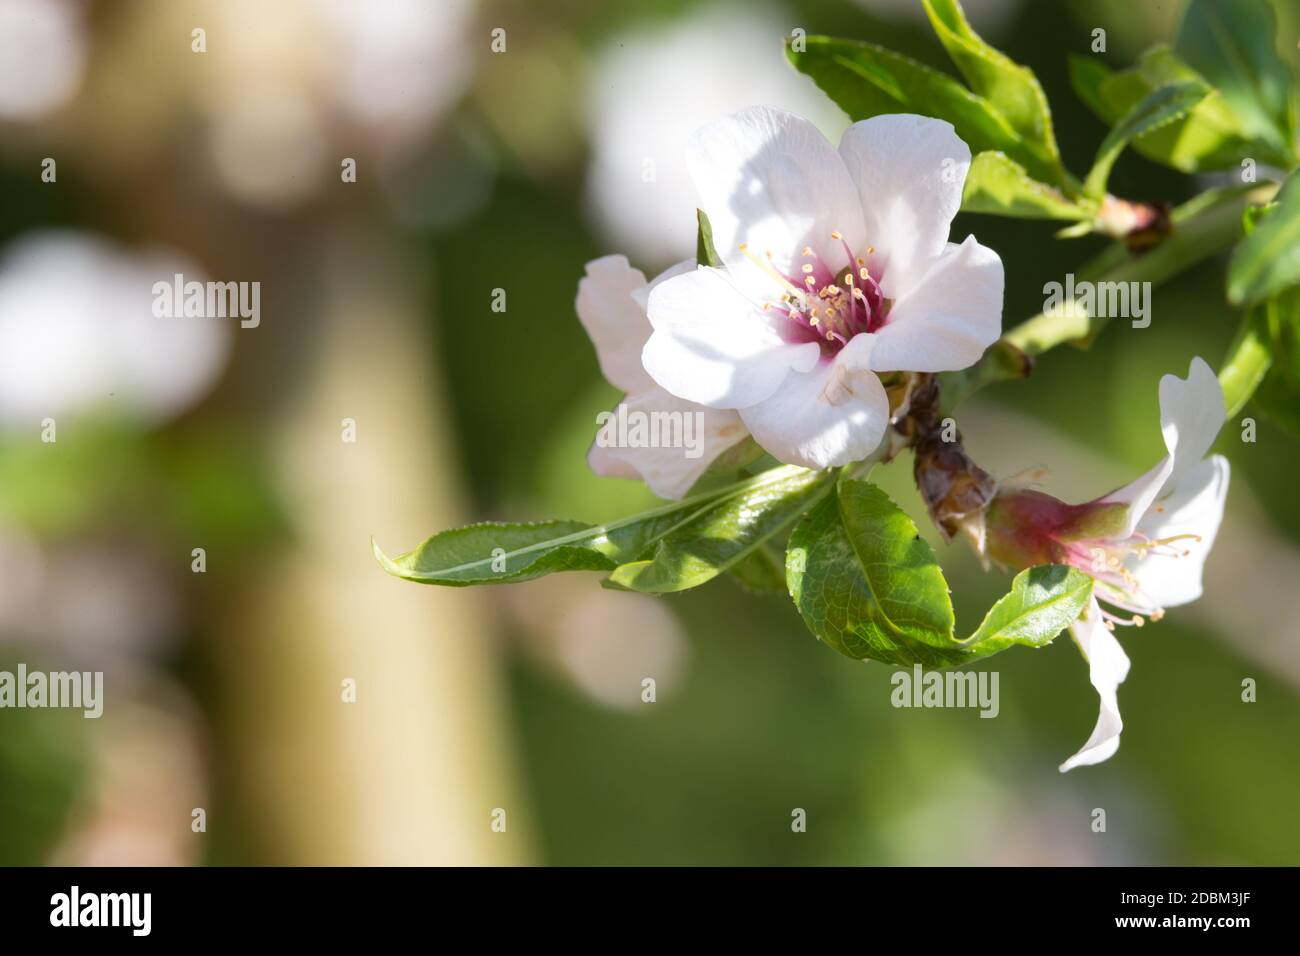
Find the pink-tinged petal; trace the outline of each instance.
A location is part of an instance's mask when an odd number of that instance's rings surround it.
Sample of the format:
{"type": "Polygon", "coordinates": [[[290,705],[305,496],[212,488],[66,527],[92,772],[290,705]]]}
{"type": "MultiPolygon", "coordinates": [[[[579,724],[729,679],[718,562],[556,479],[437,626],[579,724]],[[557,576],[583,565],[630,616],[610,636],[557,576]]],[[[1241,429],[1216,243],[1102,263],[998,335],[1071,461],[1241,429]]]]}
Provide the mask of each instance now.
{"type": "Polygon", "coordinates": [[[1139,559],[1130,569],[1138,580],[1142,596],[1162,608],[1186,604],[1201,597],[1203,568],[1216,536],[1223,515],[1230,478],[1230,465],[1224,457],[1216,455],[1202,462],[1174,483],[1172,494],[1158,502],[1138,524],[1137,531],[1151,540],[1176,539],[1139,559]]]}
{"type": "Polygon", "coordinates": [[[762,401],[775,393],[792,369],[806,371],[815,364],[821,352],[818,344],[810,342],[795,344],[783,340],[769,320],[734,284],[724,271],[705,267],[665,280],[650,293],[648,312],[654,331],[641,354],[644,368],[661,387],[680,398],[717,408],[741,408],[762,401]]]}
{"type": "Polygon", "coordinates": [[[759,445],[782,462],[817,469],[835,467],[864,459],[878,447],[889,424],[889,402],[882,384],[868,366],[872,335],[858,335],[831,359],[823,360],[809,372],[792,372],[779,390],[763,402],[740,410],[741,417],[759,445]]]}
{"type": "Polygon", "coordinates": [[[863,211],[867,243],[877,249],[872,258],[873,272],[878,272],[887,298],[898,299],[912,292],[947,246],[950,224],[960,207],[964,185],[971,158],[969,147],[956,134],[952,125],[944,121],[910,114],[881,115],[853,124],[845,133],[838,149],[854,182],[863,211]]]}
{"type": "Polygon", "coordinates": [[[643,479],[655,494],[668,499],[680,499],[696,483],[718,456],[746,438],[748,434],[740,418],[734,411],[714,410],[679,399],[658,387],[646,393],[625,398],[601,428],[588,454],[589,467],[598,475],[643,479]],[[639,420],[646,430],[638,437],[633,426],[639,420]],[[620,408],[627,426],[620,436],[620,408]]]}
{"type": "Polygon", "coordinates": [[[1162,434],[1169,454],[1150,471],[1134,482],[1104,497],[1101,501],[1126,503],[1130,505],[1129,521],[1124,536],[1133,533],[1141,519],[1167,489],[1175,487],[1182,477],[1201,463],[1226,419],[1226,411],[1221,385],[1207,363],[1198,357],[1192,360],[1187,380],[1168,374],[1161,378],[1159,389],[1162,434]]]}
{"type": "Polygon", "coordinates": [[[1126,679],[1129,669],[1129,661],[1122,647],[1112,632],[1105,627],[1099,606],[1094,598],[1082,616],[1070,626],[1072,636],[1089,665],[1090,681],[1100,697],[1099,716],[1091,736],[1080,750],[1061,765],[1059,769],[1063,773],[1078,766],[1098,764],[1111,757],[1118,749],[1123,725],[1117,702],[1117,687],[1126,679]]]}
{"type": "Polygon", "coordinates": [[[834,268],[847,264],[841,241],[830,236],[837,230],[852,250],[862,248],[865,236],[858,194],[839,154],[812,123],[794,114],[757,105],[697,130],[688,143],[686,160],[703,208],[711,223],[715,249],[741,285],[754,294],[776,299],[783,291],[778,282],[739,250],[742,244],[762,260],[771,252],[771,265],[786,276],[797,275],[806,245],[834,268]]]}
{"type": "Polygon", "coordinates": [[[641,479],[641,473],[614,444],[615,439],[610,436],[616,434],[617,424],[608,421],[598,431],[597,436],[589,448],[587,458],[588,466],[593,473],[601,477],[613,477],[629,479],[641,479]]]}
{"type": "Polygon", "coordinates": [[[975,363],[987,348],[1000,337],[1004,282],[1003,266],[996,252],[979,244],[972,235],[959,245],[951,244],[932,264],[922,280],[894,302],[886,325],[876,333],[877,342],[872,353],[872,367],[878,371],[940,372],[964,369],[975,363]]]}
{"type": "Polygon", "coordinates": [[[633,294],[646,286],[645,274],[631,267],[623,255],[610,255],[591,261],[586,265],[586,276],[579,281],[575,309],[595,348],[602,374],[615,387],[634,393],[653,387],[653,383],[642,367],[641,352],[652,331],[643,306],[636,301],[633,294]]]}

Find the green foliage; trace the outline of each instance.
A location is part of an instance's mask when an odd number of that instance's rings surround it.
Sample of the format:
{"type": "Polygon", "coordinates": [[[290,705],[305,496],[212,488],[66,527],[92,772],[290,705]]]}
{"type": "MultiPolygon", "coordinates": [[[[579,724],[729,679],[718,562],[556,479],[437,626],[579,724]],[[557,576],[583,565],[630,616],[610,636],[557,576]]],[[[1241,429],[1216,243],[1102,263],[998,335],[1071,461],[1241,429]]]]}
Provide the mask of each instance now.
{"type": "Polygon", "coordinates": [[[1290,287],[1300,283],[1300,174],[1293,173],[1277,195],[1275,207],[1261,217],[1235,251],[1230,262],[1227,287],[1229,300],[1238,305],[1253,305],[1290,287]]]}
{"type": "Polygon", "coordinates": [[[784,567],[784,541],[779,547],[769,541],[751,552],[729,569],[729,575],[743,589],[751,594],[764,595],[784,595],[787,591],[784,567]]]}
{"type": "Polygon", "coordinates": [[[1125,147],[1134,140],[1154,132],[1187,115],[1209,93],[1209,87],[1200,82],[1188,81],[1162,86],[1150,92],[1127,113],[1113,128],[1100,146],[1093,165],[1084,181],[1084,193],[1096,199],[1104,197],[1111,169],[1125,147]]]}
{"type": "MultiPolygon", "coordinates": [[[[1218,91],[1214,90],[1180,117],[1136,137],[1133,147],[1148,159],[1185,172],[1239,169],[1243,159],[1250,157],[1269,162],[1287,162],[1286,154],[1267,144],[1256,144],[1218,91]]],[[[1145,52],[1133,67],[1116,73],[1096,58],[1070,57],[1070,75],[1076,93],[1106,124],[1115,125],[1161,87],[1188,83],[1209,86],[1207,80],[1175,55],[1167,46],[1159,45],[1145,52]]]]}
{"type": "Polygon", "coordinates": [[[1048,643],[1084,609],[1091,595],[1092,579],[1076,570],[1054,566],[1032,568],[1015,577],[1011,592],[996,603],[969,641],[955,640],[955,622],[946,581],[930,547],[921,539],[912,520],[875,486],[863,481],[845,481],[802,520],[793,533],[787,554],[787,576],[791,595],[810,630],[825,643],[849,657],[905,665],[945,666],[978,660],[1017,644],[1039,646],[1048,643]]]}
{"type": "MultiPolygon", "coordinates": [[[[1175,44],[1152,48],[1127,70],[1115,71],[1096,58],[1073,58],[1069,71],[1075,91],[1110,127],[1082,184],[1063,168],[1049,104],[1034,73],[984,42],[972,29],[957,0],[922,0],[929,22],[962,80],[867,41],[810,36],[787,57],[855,120],[908,111],[947,120],[973,151],[962,202],[963,211],[1073,223],[1058,236],[1107,229],[1098,217],[1105,209],[1140,209],[1152,215],[1075,272],[1086,281],[1159,283],[1222,251],[1247,234],[1230,262],[1229,300],[1249,308],[1219,375],[1233,415],[1249,401],[1286,422],[1296,422],[1300,385],[1300,191],[1293,176],[1269,208],[1241,212],[1272,197],[1270,186],[1208,190],[1164,216],[1158,202],[1107,202],[1109,174],[1126,147],[1182,171],[1238,169],[1245,160],[1294,167],[1295,89],[1287,67],[1272,48],[1273,17],[1264,0],[1242,0],[1240,16],[1227,16],[1223,4],[1192,0],[1175,44]]],[[[441,533],[396,560],[374,551],[386,571],[411,581],[453,586],[521,581],[564,570],[604,571],[608,588],[659,594],[687,590],[725,573],[754,594],[787,590],[812,633],[848,657],[898,664],[961,665],[1018,645],[1036,648],[1050,642],[1079,615],[1092,597],[1092,578],[1076,569],[1050,565],[1024,569],[967,640],[958,640],[947,580],[912,520],[875,486],[839,473],[780,466],[719,488],[711,485],[755,464],[762,451],[751,439],[714,464],[692,497],[602,526],[570,521],[477,525],[441,533]]],[[[1041,314],[1011,330],[971,368],[939,375],[942,414],[986,384],[1028,376],[1034,356],[1065,341],[1091,342],[1106,318],[1041,314]]],[[[721,267],[707,216],[697,211],[696,261],[721,267]]]]}
{"type": "Polygon", "coordinates": [[[390,559],[374,544],[375,558],[392,575],[420,583],[454,586],[521,582],[556,572],[580,570],[616,572],[611,581],[617,587],[659,592],[696,586],[745,558],[750,552],[790,523],[830,477],[789,465],[746,480],[603,525],[560,520],[524,523],[481,523],[436,534],[409,553],[390,559]]]}
{"type": "Polygon", "coordinates": [[[963,211],[985,213],[1011,217],[1073,221],[1089,221],[1096,215],[1097,205],[1086,200],[1076,201],[1069,198],[1056,188],[1032,178],[1024,167],[1001,152],[985,151],[974,155],[965,183],[962,205],[963,211]]]}
{"type": "Polygon", "coordinates": [[[1217,0],[1190,0],[1174,44],[1174,53],[1221,91],[1226,106],[1249,138],[1274,148],[1287,167],[1295,164],[1296,78],[1274,48],[1278,24],[1268,0],[1234,0],[1230,4],[1217,0]]]}
{"type": "Polygon", "coordinates": [[[722,266],[722,261],[714,246],[711,225],[705,212],[701,209],[697,209],[697,237],[696,260],[697,264],[717,268],[722,266]]]}
{"type": "MultiPolygon", "coordinates": [[[[739,494],[726,496],[656,540],[652,554],[641,560],[628,562],[613,570],[610,583],[626,589],[652,593],[676,592],[699,586],[755,554],[789,526],[833,485],[834,474],[800,469],[779,469],[779,480],[761,482],[739,494]]],[[[741,574],[754,570],[747,567],[741,574]]]]}
{"type": "Polygon", "coordinates": [[[1219,379],[1224,392],[1227,414],[1230,418],[1239,412],[1263,381],[1272,365],[1272,348],[1264,308],[1258,306],[1244,316],[1219,372],[1219,379]]]}
{"type": "Polygon", "coordinates": [[[923,0],[925,9],[933,28],[955,64],[973,90],[1003,116],[1018,135],[1025,148],[1039,159],[1051,182],[1064,183],[1069,178],[1062,165],[1054,135],[1050,108],[1040,85],[1032,71],[985,43],[971,28],[957,0],[923,0]]]}
{"type": "Polygon", "coordinates": [[[1228,298],[1253,302],[1242,320],[1219,373],[1229,416],[1235,416],[1250,399],[1261,411],[1298,435],[1300,430],[1300,326],[1300,276],[1296,275],[1295,225],[1298,189],[1294,173],[1274,203],[1248,208],[1242,218],[1246,236],[1235,252],[1229,271],[1228,298]]]}
{"type": "Polygon", "coordinates": [[[986,151],[1002,152],[1028,170],[1037,179],[1053,183],[1060,178],[1059,168],[1036,151],[989,100],[967,89],[954,78],[887,49],[871,43],[825,37],[807,37],[804,52],[787,51],[792,64],[809,77],[855,121],[889,113],[910,112],[940,118],[952,123],[956,132],[975,153],[986,151]]]}
{"type": "Polygon", "coordinates": [[[1251,398],[1255,407],[1296,436],[1300,436],[1300,287],[1293,287],[1252,310],[1251,315],[1264,326],[1271,361],[1251,398]]]}

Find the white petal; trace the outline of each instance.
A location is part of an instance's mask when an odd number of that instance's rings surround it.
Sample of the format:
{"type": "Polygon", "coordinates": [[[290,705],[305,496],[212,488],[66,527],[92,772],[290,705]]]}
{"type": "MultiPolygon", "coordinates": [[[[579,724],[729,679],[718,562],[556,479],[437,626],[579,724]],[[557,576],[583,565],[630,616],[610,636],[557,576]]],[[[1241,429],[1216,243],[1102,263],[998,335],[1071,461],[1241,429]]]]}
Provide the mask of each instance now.
{"type": "Polygon", "coordinates": [[[1162,430],[1167,448],[1175,461],[1169,479],[1170,484],[1175,484],[1203,460],[1214,442],[1226,418],[1225,400],[1219,380],[1205,361],[1198,357],[1192,359],[1187,380],[1171,375],[1162,376],[1159,388],[1162,430]]]}
{"type": "Polygon", "coordinates": [[[1128,675],[1129,661],[1117,639],[1104,625],[1099,606],[1094,598],[1083,616],[1070,626],[1072,636],[1089,665],[1091,682],[1100,697],[1100,710],[1098,720],[1089,739],[1079,751],[1063,763],[1059,769],[1063,773],[1078,766],[1095,764],[1106,760],[1117,751],[1123,725],[1118,708],[1117,687],[1128,675]]]}
{"type": "Polygon", "coordinates": [[[1127,485],[1103,497],[1102,502],[1127,504],[1129,507],[1124,528],[1115,534],[1116,539],[1127,538],[1135,531],[1139,522],[1166,485],[1174,464],[1172,456],[1166,456],[1149,471],[1127,485]]]}
{"type": "Polygon", "coordinates": [[[670,267],[651,280],[648,285],[643,286],[633,291],[632,297],[644,313],[648,313],[648,301],[650,293],[659,285],[671,278],[691,272],[697,268],[697,263],[693,257],[679,262],[670,267]]]}
{"type": "Polygon", "coordinates": [[[641,473],[628,459],[621,449],[614,447],[615,438],[609,437],[616,433],[616,425],[608,421],[597,433],[597,437],[589,449],[587,457],[588,466],[593,473],[602,477],[613,477],[629,479],[641,479],[641,473]]]}
{"type": "Polygon", "coordinates": [[[940,372],[964,369],[975,363],[983,353],[1000,336],[1004,283],[1003,266],[997,254],[969,236],[961,245],[950,244],[919,283],[894,302],[886,324],[878,333],[872,356],[872,367],[878,371],[940,372]]]}
{"type": "Polygon", "coordinates": [[[712,228],[715,249],[743,287],[776,299],[784,289],[739,250],[744,243],[755,256],[764,257],[770,252],[772,265],[787,276],[797,273],[801,250],[808,245],[833,269],[847,264],[841,241],[832,239],[831,232],[839,231],[852,250],[862,248],[865,236],[858,194],[839,154],[812,123],[794,114],[757,105],[704,127],[693,135],[687,147],[687,165],[712,228]]]}
{"type": "Polygon", "coordinates": [[[1209,366],[1199,357],[1192,359],[1187,380],[1168,374],[1162,377],[1159,387],[1162,432],[1169,455],[1137,480],[1100,500],[1130,504],[1127,529],[1120,537],[1126,537],[1134,531],[1143,516],[1162,494],[1179,483],[1180,477],[1199,465],[1212,445],[1226,418],[1226,410],[1221,386],[1209,366]]]}
{"type": "Polygon", "coordinates": [[[774,395],[757,405],[741,409],[740,415],[760,446],[781,461],[816,469],[835,467],[863,459],[878,447],[889,423],[889,402],[879,378],[868,369],[872,335],[857,335],[831,360],[824,360],[809,372],[792,372],[774,395]]]}
{"type": "Polygon", "coordinates": [[[1153,540],[1188,535],[1196,537],[1172,542],[1165,550],[1178,552],[1174,554],[1152,553],[1134,563],[1130,568],[1138,579],[1143,596],[1161,607],[1173,607],[1199,599],[1202,592],[1202,571],[1222,519],[1229,484],[1230,468],[1226,458],[1216,455],[1199,464],[1177,482],[1172,494],[1155,505],[1138,525],[1137,530],[1153,540]]]}
{"type": "Polygon", "coordinates": [[[716,408],[741,408],[772,396],[792,368],[805,371],[816,363],[821,350],[816,343],[789,344],[780,337],[761,311],[735,287],[725,271],[704,267],[666,280],[650,293],[648,312],[654,331],[641,354],[644,368],[661,387],[679,397],[716,408]]]}
{"type": "Polygon", "coordinates": [[[647,285],[644,274],[630,266],[626,258],[620,255],[611,255],[591,261],[586,265],[586,276],[579,281],[575,307],[579,318],[595,346],[602,374],[613,385],[627,392],[642,392],[654,386],[642,367],[641,352],[652,331],[644,307],[632,296],[647,285]]]}
{"type": "Polygon", "coordinates": [[[856,186],[863,212],[867,243],[877,248],[872,260],[887,297],[897,299],[911,291],[929,269],[933,259],[944,252],[952,220],[960,208],[964,184],[971,159],[970,149],[956,134],[952,125],[944,121],[910,114],[877,116],[854,124],[845,133],[838,149],[856,186]]]}
{"type": "Polygon", "coordinates": [[[739,416],[733,411],[714,410],[676,398],[659,387],[646,393],[628,397],[614,410],[616,416],[622,408],[628,427],[624,434],[633,441],[621,442],[618,418],[611,418],[603,425],[588,454],[589,467],[598,475],[642,478],[655,494],[668,499],[679,499],[694,485],[718,456],[748,436],[739,416]],[[631,427],[638,419],[647,426],[639,442],[631,427]]]}

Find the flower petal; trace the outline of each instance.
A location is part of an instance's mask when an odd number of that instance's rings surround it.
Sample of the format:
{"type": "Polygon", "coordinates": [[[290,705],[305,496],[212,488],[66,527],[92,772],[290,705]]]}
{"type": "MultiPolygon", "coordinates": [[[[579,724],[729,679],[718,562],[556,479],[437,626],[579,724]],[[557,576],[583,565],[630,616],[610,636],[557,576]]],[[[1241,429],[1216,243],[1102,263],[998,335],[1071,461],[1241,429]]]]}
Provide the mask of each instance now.
{"type": "Polygon", "coordinates": [[[627,392],[641,392],[653,387],[653,382],[641,365],[641,351],[652,330],[643,306],[636,301],[633,294],[646,286],[645,274],[631,267],[623,255],[611,255],[593,260],[586,265],[586,276],[579,281],[575,307],[579,318],[595,347],[602,374],[613,385],[627,392]]]}
{"type": "Polygon", "coordinates": [[[1173,607],[1199,599],[1202,592],[1202,571],[1222,519],[1229,484],[1230,466],[1223,456],[1216,455],[1200,463],[1178,481],[1171,494],[1153,507],[1138,524],[1137,530],[1151,539],[1158,540],[1187,535],[1196,537],[1172,542],[1164,551],[1172,551],[1176,554],[1153,552],[1138,560],[1130,569],[1138,579],[1142,595],[1160,607],[1173,607]]]}
{"type": "Polygon", "coordinates": [[[1162,376],[1159,388],[1162,430],[1167,448],[1174,459],[1174,466],[1169,478],[1170,485],[1177,484],[1181,478],[1202,462],[1216,438],[1226,419],[1226,407],[1221,385],[1213,371],[1203,359],[1196,357],[1191,360],[1187,380],[1171,375],[1162,376]]]}
{"type": "Polygon", "coordinates": [[[765,400],[776,391],[792,368],[805,372],[816,363],[821,350],[815,342],[792,344],[783,340],[760,310],[736,288],[727,274],[721,270],[705,267],[668,279],[654,288],[649,297],[648,314],[654,330],[641,355],[645,370],[662,387],[674,395],[715,408],[740,408],[765,400]]]}
{"type": "Polygon", "coordinates": [[[1169,454],[1142,477],[1104,497],[1100,501],[1130,504],[1127,529],[1120,537],[1126,537],[1134,531],[1142,518],[1166,489],[1175,487],[1181,478],[1201,463],[1226,419],[1226,411],[1221,385],[1207,363],[1198,356],[1192,360],[1187,380],[1171,375],[1162,376],[1159,387],[1162,432],[1169,454]]]}
{"type": "Polygon", "coordinates": [[[643,286],[633,291],[632,298],[639,306],[643,313],[648,313],[648,302],[650,293],[662,283],[674,277],[692,272],[698,267],[694,257],[679,262],[670,267],[651,280],[648,285],[643,286]]]}
{"type": "Polygon", "coordinates": [[[880,115],[853,124],[844,134],[838,149],[855,184],[863,211],[867,242],[877,249],[872,261],[887,297],[897,299],[912,291],[947,245],[951,221],[960,208],[964,184],[971,160],[970,150],[948,122],[911,114],[880,115]]]}
{"type": "Polygon", "coordinates": [[[687,165],[712,228],[715,248],[740,285],[754,294],[776,299],[783,290],[778,282],[739,250],[743,243],[756,258],[771,254],[771,265],[787,276],[797,273],[802,249],[808,245],[833,268],[847,264],[841,241],[831,238],[832,231],[839,231],[852,249],[862,248],[865,235],[857,192],[838,153],[813,124],[797,115],[757,105],[706,126],[693,135],[687,146],[687,165]]]}
{"type": "Polygon", "coordinates": [[[642,478],[654,493],[664,498],[679,499],[694,485],[718,456],[748,436],[739,416],[733,411],[714,410],[679,399],[658,387],[646,393],[625,398],[601,428],[588,454],[588,464],[597,475],[642,478]],[[620,434],[620,414],[627,425],[620,434]],[[644,430],[636,432],[638,422],[644,430]]]}
{"type": "Polygon", "coordinates": [[[960,370],[974,364],[1001,333],[1004,280],[1003,266],[997,254],[969,236],[961,245],[949,244],[943,254],[933,261],[924,278],[893,303],[886,325],[877,333],[877,341],[872,354],[872,367],[878,371],[934,372],[960,370]]]}
{"type": "Polygon", "coordinates": [[[1125,524],[1113,537],[1119,539],[1126,538],[1134,532],[1142,518],[1166,485],[1173,468],[1173,457],[1167,455],[1151,469],[1129,484],[1099,499],[1100,502],[1125,504],[1129,506],[1125,524]]]}
{"type": "Polygon", "coordinates": [[[1090,737],[1080,750],[1059,767],[1062,774],[1077,766],[1097,764],[1107,759],[1117,751],[1123,726],[1118,707],[1117,688],[1126,678],[1129,670],[1129,661],[1122,647],[1112,632],[1105,627],[1099,605],[1094,597],[1082,616],[1070,626],[1071,634],[1090,667],[1090,681],[1099,694],[1100,710],[1098,720],[1090,737]]]}
{"type": "Polygon", "coordinates": [[[882,384],[868,366],[873,336],[862,334],[854,338],[832,359],[824,360],[809,372],[792,372],[778,391],[767,400],[740,410],[741,417],[759,445],[782,462],[817,469],[835,467],[863,459],[879,446],[889,422],[889,402],[882,384]]]}

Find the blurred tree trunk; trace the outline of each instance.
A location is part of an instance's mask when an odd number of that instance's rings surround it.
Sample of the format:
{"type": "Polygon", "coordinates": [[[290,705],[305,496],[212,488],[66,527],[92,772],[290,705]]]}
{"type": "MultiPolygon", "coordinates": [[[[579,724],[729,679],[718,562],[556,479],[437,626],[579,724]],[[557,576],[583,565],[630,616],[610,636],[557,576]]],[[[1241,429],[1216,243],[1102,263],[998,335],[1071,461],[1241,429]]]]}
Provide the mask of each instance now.
{"type": "MultiPolygon", "coordinates": [[[[412,288],[411,271],[397,265],[403,253],[379,232],[353,226],[341,231],[315,266],[324,305],[319,315],[286,327],[280,334],[313,336],[288,350],[315,358],[283,379],[296,393],[270,435],[272,456],[295,538],[288,550],[269,561],[234,619],[222,629],[234,638],[224,653],[227,699],[236,707],[234,748],[253,762],[237,769],[241,790],[266,838],[269,862],[292,864],[490,864],[523,862],[528,856],[524,811],[510,781],[497,653],[478,595],[405,583],[386,575],[372,559],[370,536],[392,554],[409,549],[430,533],[464,521],[458,484],[460,474],[427,328],[426,289],[412,288]],[[507,831],[499,834],[491,828],[494,807],[507,810],[507,831]],[[355,443],[344,441],[344,419],[355,420],[355,443]],[[343,700],[347,679],[355,680],[356,703],[343,700]]],[[[277,321],[264,305],[266,317],[259,334],[277,321]]]]}

